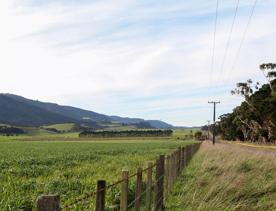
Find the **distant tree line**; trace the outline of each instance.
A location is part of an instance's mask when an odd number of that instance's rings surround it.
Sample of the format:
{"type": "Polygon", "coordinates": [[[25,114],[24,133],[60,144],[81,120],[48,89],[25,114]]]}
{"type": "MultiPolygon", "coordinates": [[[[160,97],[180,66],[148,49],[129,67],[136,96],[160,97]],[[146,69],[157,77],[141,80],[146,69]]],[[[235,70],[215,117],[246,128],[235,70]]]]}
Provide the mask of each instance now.
{"type": "Polygon", "coordinates": [[[173,132],[172,130],[126,130],[124,131],[84,131],[79,134],[80,137],[165,137],[170,136],[174,133],[173,132]]]}
{"type": "Polygon", "coordinates": [[[196,131],[194,135],[194,138],[197,140],[205,140],[206,138],[205,134],[204,136],[202,132],[203,131],[196,131]]]}
{"type": "Polygon", "coordinates": [[[238,83],[236,88],[230,92],[234,95],[241,95],[244,99],[240,106],[238,106],[234,109],[232,113],[225,114],[219,117],[220,121],[218,123],[216,127],[217,132],[221,135],[223,139],[230,140],[236,140],[268,143],[266,142],[275,143],[276,141],[276,71],[274,71],[276,64],[269,63],[260,65],[260,69],[263,73],[266,79],[267,79],[267,83],[261,86],[260,86],[259,82],[255,83],[250,79],[245,82],[238,83]]]}
{"type": "Polygon", "coordinates": [[[10,126],[0,126],[0,134],[8,136],[23,134],[25,133],[22,129],[10,126]]]}

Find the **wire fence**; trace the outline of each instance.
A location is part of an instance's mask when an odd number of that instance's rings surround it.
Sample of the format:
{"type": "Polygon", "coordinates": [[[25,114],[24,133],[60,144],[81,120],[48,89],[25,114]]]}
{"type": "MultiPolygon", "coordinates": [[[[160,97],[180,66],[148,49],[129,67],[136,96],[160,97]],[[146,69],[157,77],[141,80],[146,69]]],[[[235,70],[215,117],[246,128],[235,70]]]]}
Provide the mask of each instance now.
{"type": "Polygon", "coordinates": [[[136,174],[129,175],[128,170],[123,170],[121,179],[111,184],[107,185],[105,180],[101,180],[97,181],[97,189],[78,198],[74,201],[70,203],[62,205],[60,203],[60,195],[44,195],[39,197],[37,201],[37,211],[85,210],[95,209],[97,211],[112,210],[117,211],[123,211],[132,210],[139,211],[142,209],[146,211],[156,210],[154,211],[164,210],[164,201],[170,194],[178,177],[186,166],[187,166],[192,157],[197,151],[199,148],[201,143],[196,143],[196,144],[180,147],[169,155],[161,155],[157,158],[155,163],[148,162],[148,167],[144,169],[138,168],[136,174]],[[106,198],[107,191],[111,191],[115,188],[117,188],[121,185],[118,198],[117,203],[108,205],[108,201],[106,198]],[[133,178],[136,178],[134,189],[129,186],[133,178]],[[76,209],[80,204],[83,208],[76,209]],[[143,174],[146,174],[144,178],[143,174]]]}

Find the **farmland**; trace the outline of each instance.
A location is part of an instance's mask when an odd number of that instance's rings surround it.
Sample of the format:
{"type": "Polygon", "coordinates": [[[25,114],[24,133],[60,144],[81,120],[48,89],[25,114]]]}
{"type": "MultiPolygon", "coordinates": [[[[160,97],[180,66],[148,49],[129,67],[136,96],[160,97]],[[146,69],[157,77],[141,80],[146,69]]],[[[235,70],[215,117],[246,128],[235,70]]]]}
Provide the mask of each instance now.
{"type": "Polygon", "coordinates": [[[41,127],[45,129],[53,128],[59,131],[63,131],[67,132],[71,130],[74,126],[74,124],[72,123],[66,123],[64,124],[58,124],[45,126],[41,127]]]}
{"type": "MultiPolygon", "coordinates": [[[[159,154],[166,154],[180,146],[190,143],[186,141],[178,141],[172,138],[168,139],[157,139],[148,140],[138,139],[124,140],[116,139],[85,141],[86,140],[78,141],[72,137],[71,142],[65,141],[30,141],[26,138],[25,141],[17,141],[15,137],[1,138],[0,145],[0,199],[0,210],[32,210],[37,196],[44,193],[60,193],[62,204],[70,203],[79,196],[95,190],[95,184],[98,179],[106,179],[108,183],[119,179],[123,168],[128,168],[132,174],[138,166],[145,167],[150,160],[154,161],[159,154]]],[[[52,140],[50,135],[47,139],[52,140]]]]}

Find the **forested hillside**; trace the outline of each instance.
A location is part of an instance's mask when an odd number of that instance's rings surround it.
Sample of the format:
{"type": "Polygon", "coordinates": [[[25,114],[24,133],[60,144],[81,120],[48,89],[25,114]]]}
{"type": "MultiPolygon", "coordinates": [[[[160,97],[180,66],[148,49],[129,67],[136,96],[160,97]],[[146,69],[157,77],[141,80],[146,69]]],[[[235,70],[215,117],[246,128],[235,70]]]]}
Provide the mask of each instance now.
{"type": "Polygon", "coordinates": [[[133,125],[139,128],[150,128],[171,129],[173,126],[162,121],[156,120],[146,120],[138,118],[133,118],[114,116],[110,116],[79,108],[68,106],[59,105],[55,103],[41,102],[42,101],[28,99],[17,95],[9,94],[0,94],[0,123],[18,126],[28,126],[35,127],[47,125],[67,123],[74,123],[80,125],[84,124],[90,128],[99,129],[104,127],[103,125],[114,123],[125,125],[133,125]]]}

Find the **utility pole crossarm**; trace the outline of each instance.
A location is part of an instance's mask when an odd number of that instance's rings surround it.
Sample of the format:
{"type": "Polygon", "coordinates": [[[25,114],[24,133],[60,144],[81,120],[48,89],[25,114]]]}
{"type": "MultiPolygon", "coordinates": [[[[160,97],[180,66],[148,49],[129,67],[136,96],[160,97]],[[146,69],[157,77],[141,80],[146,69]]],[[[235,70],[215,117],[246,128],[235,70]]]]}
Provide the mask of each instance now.
{"type": "Polygon", "coordinates": [[[220,104],[220,101],[208,101],[209,104],[220,104]]]}

